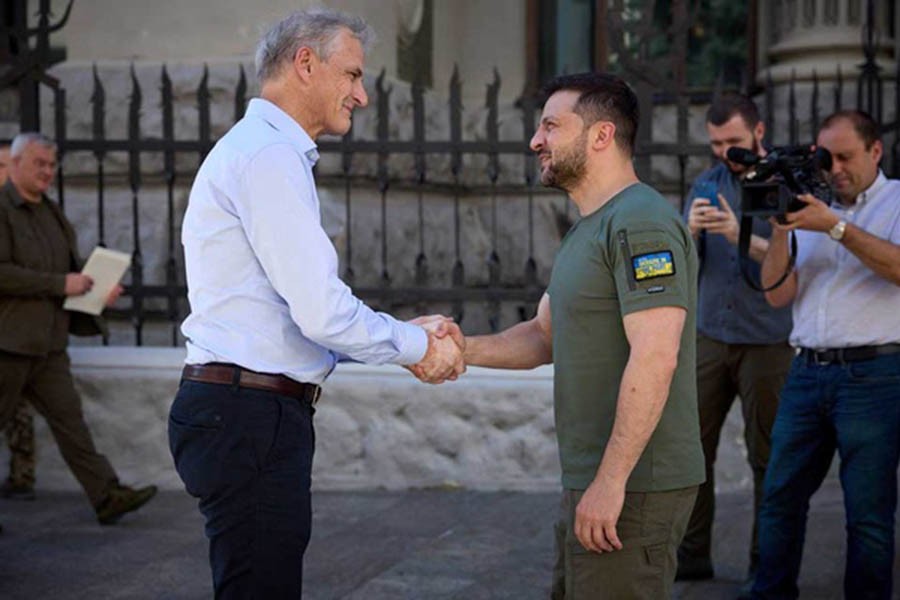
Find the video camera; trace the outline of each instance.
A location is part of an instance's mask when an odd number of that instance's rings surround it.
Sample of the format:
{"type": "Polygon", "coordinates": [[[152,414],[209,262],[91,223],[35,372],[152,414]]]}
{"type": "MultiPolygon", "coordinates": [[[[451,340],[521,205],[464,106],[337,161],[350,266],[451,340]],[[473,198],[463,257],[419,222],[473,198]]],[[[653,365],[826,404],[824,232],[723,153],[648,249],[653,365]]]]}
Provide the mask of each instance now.
{"type": "Polygon", "coordinates": [[[729,148],[726,154],[729,161],[751,167],[742,185],[742,214],[746,217],[768,218],[774,216],[783,222],[783,214],[803,209],[806,205],[795,197],[800,194],[811,194],[830,206],[834,198],[834,191],[823,174],[831,170],[832,158],[828,150],[822,147],[811,150],[809,146],[786,146],[772,149],[764,158],[750,150],[736,147],[729,148]]]}
{"type": "Polygon", "coordinates": [[[812,149],[808,146],[786,146],[772,149],[765,157],[761,157],[751,150],[734,147],[728,149],[726,156],[729,161],[751,167],[742,184],[742,210],[738,246],[741,270],[747,284],[755,290],[766,292],[776,288],[786,280],[792,269],[797,253],[797,241],[792,230],[789,263],[783,275],[771,286],[764,288],[751,277],[749,253],[754,217],[766,219],[774,216],[780,223],[786,223],[785,214],[803,209],[807,205],[795,197],[801,194],[810,194],[829,205],[834,201],[834,192],[825,175],[832,167],[832,156],[826,148],[812,149]]]}

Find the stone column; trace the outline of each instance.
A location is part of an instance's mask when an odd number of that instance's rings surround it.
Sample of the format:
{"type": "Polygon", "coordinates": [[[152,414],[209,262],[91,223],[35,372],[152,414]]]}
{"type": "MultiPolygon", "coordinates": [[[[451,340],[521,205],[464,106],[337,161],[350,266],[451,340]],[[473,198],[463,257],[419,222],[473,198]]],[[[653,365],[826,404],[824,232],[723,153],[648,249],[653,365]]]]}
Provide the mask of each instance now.
{"type": "Polygon", "coordinates": [[[875,46],[875,58],[884,76],[893,77],[896,71],[897,45],[890,35],[889,18],[891,0],[772,0],[759,2],[758,63],[761,67],[757,75],[758,83],[764,83],[769,75],[774,83],[786,82],[794,72],[798,80],[810,80],[814,71],[820,80],[835,79],[839,68],[843,75],[854,75],[859,72],[858,68],[865,60],[863,45],[868,1],[874,4],[875,46]]]}

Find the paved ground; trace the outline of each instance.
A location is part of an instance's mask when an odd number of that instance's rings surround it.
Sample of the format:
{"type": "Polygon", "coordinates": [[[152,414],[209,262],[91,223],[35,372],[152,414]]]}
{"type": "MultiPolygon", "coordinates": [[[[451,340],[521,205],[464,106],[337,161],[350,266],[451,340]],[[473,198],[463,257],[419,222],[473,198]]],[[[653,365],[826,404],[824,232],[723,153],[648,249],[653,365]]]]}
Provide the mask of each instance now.
{"type": "MultiPolygon", "coordinates": [[[[403,492],[315,493],[314,532],[306,563],[306,599],[352,598],[365,600],[455,598],[470,600],[500,598],[521,600],[546,598],[552,557],[551,523],[556,513],[557,495],[542,493],[483,493],[453,490],[427,490],[403,492]]],[[[212,597],[201,520],[190,497],[176,492],[163,493],[140,512],[126,518],[116,527],[99,527],[81,494],[42,492],[36,502],[0,501],[0,520],[5,530],[0,537],[0,599],[140,599],[149,598],[186,599],[212,597]]],[[[840,598],[844,550],[843,517],[839,485],[831,478],[814,498],[801,580],[802,599],[840,598]]],[[[716,535],[717,579],[705,583],[677,584],[675,598],[695,600],[732,599],[745,571],[750,512],[748,492],[720,496],[716,535]]]]}

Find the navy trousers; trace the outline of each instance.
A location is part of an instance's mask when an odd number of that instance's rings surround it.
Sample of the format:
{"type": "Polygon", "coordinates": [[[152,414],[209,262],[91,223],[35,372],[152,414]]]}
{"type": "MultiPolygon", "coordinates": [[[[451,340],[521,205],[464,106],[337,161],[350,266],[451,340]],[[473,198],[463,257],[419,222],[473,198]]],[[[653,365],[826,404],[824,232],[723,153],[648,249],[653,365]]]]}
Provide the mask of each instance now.
{"type": "Polygon", "coordinates": [[[216,599],[263,599],[300,598],[302,589],[302,560],[310,535],[311,518],[310,485],[314,446],[313,409],[308,402],[271,392],[226,385],[182,381],[170,411],[168,425],[170,447],[177,471],[190,494],[199,500],[199,509],[206,519],[205,532],[209,540],[209,554],[216,599]]]}

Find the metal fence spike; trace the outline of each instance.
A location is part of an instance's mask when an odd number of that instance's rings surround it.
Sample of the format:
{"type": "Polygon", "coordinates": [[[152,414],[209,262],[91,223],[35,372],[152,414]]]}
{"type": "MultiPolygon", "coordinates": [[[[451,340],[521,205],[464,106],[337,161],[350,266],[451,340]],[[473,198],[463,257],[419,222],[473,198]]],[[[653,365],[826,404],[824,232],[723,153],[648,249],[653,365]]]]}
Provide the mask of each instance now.
{"type": "Polygon", "coordinates": [[[247,98],[247,82],[245,70],[242,63],[239,67],[239,75],[238,82],[235,93],[234,116],[234,123],[238,122],[243,116],[246,110],[247,98]]]}

